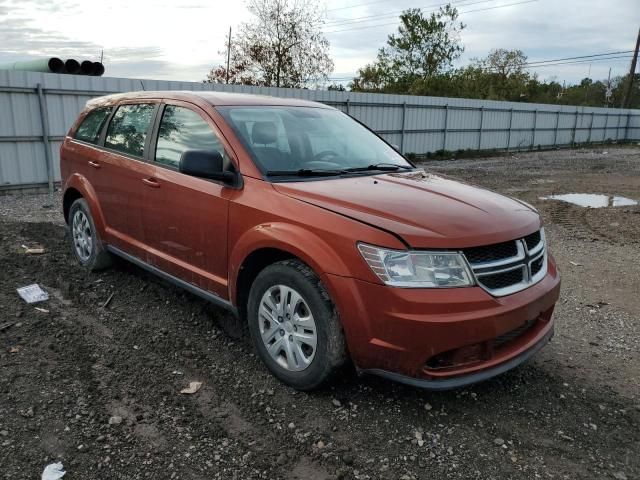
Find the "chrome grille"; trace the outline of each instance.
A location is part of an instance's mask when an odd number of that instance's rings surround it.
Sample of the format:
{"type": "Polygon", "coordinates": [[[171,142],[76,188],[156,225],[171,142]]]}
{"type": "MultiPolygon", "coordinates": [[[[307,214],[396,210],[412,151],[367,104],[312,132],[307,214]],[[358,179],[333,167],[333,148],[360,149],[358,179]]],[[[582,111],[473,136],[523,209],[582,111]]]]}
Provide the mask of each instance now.
{"type": "Polygon", "coordinates": [[[465,249],[464,253],[470,263],[480,263],[498,260],[510,257],[517,255],[517,248],[515,242],[511,241],[498,244],[480,247],[476,247],[465,249]]]}
{"type": "Polygon", "coordinates": [[[523,238],[526,244],[528,249],[531,250],[535,248],[540,242],[541,240],[541,235],[540,231],[538,231],[523,238]]]}
{"type": "Polygon", "coordinates": [[[543,228],[523,238],[487,246],[464,249],[463,252],[472,269],[478,284],[493,296],[504,296],[518,292],[540,281],[546,273],[547,267],[547,262],[545,238],[543,228]]]}
{"type": "Polygon", "coordinates": [[[517,268],[515,269],[482,277],[482,283],[488,288],[494,290],[511,286],[520,282],[523,280],[524,276],[523,268],[517,268]]]}

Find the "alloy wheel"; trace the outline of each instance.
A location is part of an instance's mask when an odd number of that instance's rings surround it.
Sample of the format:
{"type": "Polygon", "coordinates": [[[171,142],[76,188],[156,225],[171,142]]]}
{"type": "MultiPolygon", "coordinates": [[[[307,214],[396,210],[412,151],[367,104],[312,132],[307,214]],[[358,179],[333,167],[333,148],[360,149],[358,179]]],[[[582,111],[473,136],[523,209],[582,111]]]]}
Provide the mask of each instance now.
{"type": "Polygon", "coordinates": [[[72,221],[72,232],[75,251],[81,261],[85,262],[90,258],[93,248],[93,235],[91,229],[91,225],[87,216],[82,210],[77,210],[74,215],[72,221]]]}
{"type": "Polygon", "coordinates": [[[258,311],[259,331],[264,345],[268,353],[277,364],[286,370],[295,372],[305,370],[311,363],[315,357],[317,342],[317,330],[313,315],[307,303],[299,292],[285,285],[276,285],[269,288],[262,297],[258,311]]]}

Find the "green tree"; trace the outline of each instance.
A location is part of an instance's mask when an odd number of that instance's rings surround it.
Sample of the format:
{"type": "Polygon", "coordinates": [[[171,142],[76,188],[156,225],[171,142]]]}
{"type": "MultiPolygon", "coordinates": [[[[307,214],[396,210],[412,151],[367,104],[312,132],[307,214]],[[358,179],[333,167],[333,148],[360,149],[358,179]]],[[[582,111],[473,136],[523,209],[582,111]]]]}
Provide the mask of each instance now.
{"type": "MultiPolygon", "coordinates": [[[[314,82],[325,81],[333,70],[334,65],[328,53],[329,43],[320,30],[325,20],[317,0],[249,0],[248,8],[254,17],[252,22],[242,24],[237,35],[232,39],[231,58],[229,73],[229,83],[236,83],[283,87],[302,87],[314,82]]],[[[226,67],[221,65],[211,70],[205,82],[225,83],[227,75],[226,67]]]]}
{"type": "Polygon", "coordinates": [[[458,20],[458,12],[456,8],[446,5],[428,17],[424,15],[420,9],[408,9],[400,15],[401,24],[396,33],[389,35],[386,46],[380,49],[375,62],[360,69],[352,84],[353,90],[367,90],[371,87],[378,91],[407,92],[416,80],[429,78],[450,70],[454,60],[458,59],[464,50],[459,34],[466,26],[458,20]]]}
{"type": "Polygon", "coordinates": [[[352,91],[383,92],[388,82],[388,78],[383,70],[379,65],[374,63],[375,64],[369,64],[359,69],[358,76],[353,79],[349,86],[352,91]]]}
{"type": "Polygon", "coordinates": [[[525,69],[527,58],[520,50],[493,49],[485,58],[472,60],[471,65],[441,74],[416,80],[409,89],[408,93],[419,95],[439,95],[456,97],[501,100],[521,101],[528,97],[530,85],[536,82],[535,77],[531,76],[525,69]]]}
{"type": "MultiPolygon", "coordinates": [[[[612,81],[612,96],[610,100],[611,105],[615,107],[621,107],[626,91],[628,87],[628,83],[631,77],[628,75],[615,77],[612,81]]],[[[635,73],[634,77],[629,104],[630,108],[640,108],[640,73],[635,73]]]]}
{"type": "Polygon", "coordinates": [[[486,58],[479,60],[475,60],[475,64],[484,71],[490,73],[494,73],[504,79],[512,77],[526,77],[527,75],[525,68],[527,63],[527,56],[520,50],[509,50],[500,48],[498,49],[492,49],[486,58]]]}
{"type": "Polygon", "coordinates": [[[342,91],[342,92],[346,91],[346,87],[345,89],[344,85],[340,84],[333,82],[335,83],[330,84],[327,88],[328,91],[342,91]]]}

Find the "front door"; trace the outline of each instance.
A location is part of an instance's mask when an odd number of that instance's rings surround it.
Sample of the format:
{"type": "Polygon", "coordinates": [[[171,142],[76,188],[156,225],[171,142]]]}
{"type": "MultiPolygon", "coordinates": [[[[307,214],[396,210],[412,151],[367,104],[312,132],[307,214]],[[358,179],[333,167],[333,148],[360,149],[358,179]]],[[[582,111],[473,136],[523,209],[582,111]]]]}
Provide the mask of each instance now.
{"type": "Polygon", "coordinates": [[[221,183],[185,175],[178,171],[180,157],[185,150],[218,150],[229,161],[223,142],[214,124],[207,114],[196,106],[185,102],[172,101],[164,106],[159,123],[155,145],[151,145],[152,161],[155,167],[154,177],[158,185],[151,194],[148,205],[150,218],[145,221],[145,237],[149,246],[149,261],[155,266],[177,277],[226,299],[228,295],[227,282],[227,228],[230,188],[221,183]]]}

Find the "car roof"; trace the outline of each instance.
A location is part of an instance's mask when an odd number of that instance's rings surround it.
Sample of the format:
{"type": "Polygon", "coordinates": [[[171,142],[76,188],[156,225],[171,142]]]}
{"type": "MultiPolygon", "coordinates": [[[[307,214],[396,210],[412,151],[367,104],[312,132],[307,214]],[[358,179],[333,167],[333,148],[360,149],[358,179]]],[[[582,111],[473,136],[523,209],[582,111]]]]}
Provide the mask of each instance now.
{"type": "Polygon", "coordinates": [[[218,92],[212,91],[137,91],[139,92],[120,93],[101,97],[90,100],[86,105],[93,107],[117,103],[122,101],[152,99],[156,99],[160,98],[165,99],[180,100],[198,104],[203,102],[215,106],[302,106],[329,109],[333,108],[326,105],[316,102],[293,98],[286,98],[252,94],[218,92]]]}

